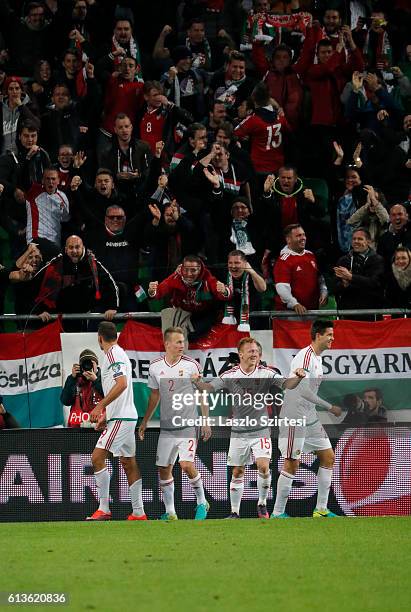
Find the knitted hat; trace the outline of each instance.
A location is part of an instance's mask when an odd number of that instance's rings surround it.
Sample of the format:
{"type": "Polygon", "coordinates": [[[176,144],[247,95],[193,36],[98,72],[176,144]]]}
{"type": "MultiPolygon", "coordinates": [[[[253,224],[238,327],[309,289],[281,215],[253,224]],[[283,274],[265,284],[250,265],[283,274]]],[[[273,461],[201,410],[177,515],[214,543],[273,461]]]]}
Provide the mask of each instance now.
{"type": "Polygon", "coordinates": [[[87,360],[91,360],[95,362],[98,366],[98,359],[96,355],[93,351],[89,349],[84,349],[80,354],[79,359],[79,361],[80,365],[83,361],[87,360]]]}
{"type": "Polygon", "coordinates": [[[192,57],[192,53],[190,49],[183,45],[179,45],[174,48],[171,52],[171,56],[175,66],[181,60],[192,57]]]}
{"type": "Polygon", "coordinates": [[[251,206],[249,201],[248,198],[247,198],[243,196],[237,196],[232,199],[231,209],[236,203],[239,203],[243,204],[248,208],[251,213],[252,211],[251,206]]]}

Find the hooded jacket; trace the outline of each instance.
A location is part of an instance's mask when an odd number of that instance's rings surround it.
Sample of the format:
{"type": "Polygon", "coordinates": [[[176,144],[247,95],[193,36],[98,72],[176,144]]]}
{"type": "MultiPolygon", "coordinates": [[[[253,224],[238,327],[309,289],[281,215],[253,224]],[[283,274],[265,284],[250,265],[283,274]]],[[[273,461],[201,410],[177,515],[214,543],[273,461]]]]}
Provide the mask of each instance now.
{"type": "Polygon", "coordinates": [[[18,152],[16,137],[20,123],[27,120],[33,123],[39,123],[39,120],[35,112],[35,108],[28,95],[26,93],[20,106],[14,109],[10,109],[7,98],[0,105],[0,124],[2,127],[0,135],[0,153],[3,154],[7,151],[18,152]]]}
{"type": "Polygon", "coordinates": [[[233,295],[227,287],[225,296],[217,291],[217,280],[201,262],[201,269],[199,279],[189,286],[182,276],[181,265],[174,272],[158,285],[156,293],[153,297],[157,299],[167,296],[169,296],[170,305],[176,308],[180,308],[189,312],[201,312],[212,309],[215,300],[222,301],[229,301],[233,295]]]}

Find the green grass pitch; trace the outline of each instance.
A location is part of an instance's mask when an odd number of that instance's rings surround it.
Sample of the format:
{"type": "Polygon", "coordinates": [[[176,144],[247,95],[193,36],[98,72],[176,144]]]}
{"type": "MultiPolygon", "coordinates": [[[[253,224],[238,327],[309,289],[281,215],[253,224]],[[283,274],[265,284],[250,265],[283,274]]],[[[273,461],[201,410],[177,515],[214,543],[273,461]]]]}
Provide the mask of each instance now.
{"type": "Polygon", "coordinates": [[[298,519],[262,521],[242,519],[238,521],[209,520],[204,522],[184,521],[165,523],[156,520],[145,523],[128,522],[94,523],[73,522],[0,524],[2,548],[1,558],[0,591],[27,592],[68,592],[70,600],[67,606],[50,606],[30,605],[31,609],[91,610],[121,612],[181,612],[245,610],[252,612],[263,610],[280,612],[393,611],[411,609],[411,519],[407,517],[383,517],[379,518],[298,519]]]}

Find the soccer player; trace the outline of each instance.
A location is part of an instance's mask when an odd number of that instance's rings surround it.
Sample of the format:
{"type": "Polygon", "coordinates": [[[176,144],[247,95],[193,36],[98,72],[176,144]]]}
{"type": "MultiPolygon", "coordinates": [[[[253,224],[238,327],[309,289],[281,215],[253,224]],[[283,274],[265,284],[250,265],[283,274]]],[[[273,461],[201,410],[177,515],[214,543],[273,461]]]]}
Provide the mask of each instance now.
{"type": "Polygon", "coordinates": [[[105,321],[100,323],[98,330],[98,342],[105,354],[101,367],[101,376],[104,398],[98,403],[90,414],[90,418],[92,422],[98,421],[99,426],[105,419],[106,425],[99,438],[92,455],[92,461],[99,497],[99,508],[87,520],[103,521],[112,519],[109,507],[109,495],[110,477],[105,461],[109,454],[119,457],[128,481],[132,506],[132,514],[128,515],[128,520],[147,520],[144,510],[142,496],[142,483],[140,471],[136,459],[135,431],[137,420],[137,412],[133,401],[132,374],[131,364],[126,353],[117,343],[117,332],[116,327],[113,323],[105,321]]]}
{"type": "Polygon", "coordinates": [[[295,475],[299,465],[301,452],[313,452],[317,454],[320,462],[318,473],[318,489],[317,504],[312,516],[316,518],[337,516],[327,509],[328,499],[335,456],[328,437],[318,418],[316,405],[322,406],[336,416],[341,416],[341,408],[320,398],[317,393],[320,386],[323,373],[321,355],[324,351],[330,348],[334,339],[333,326],[332,321],[315,320],[311,328],[311,344],[298,352],[291,362],[290,371],[302,367],[306,373],[306,379],[295,389],[286,391],[280,418],[300,419],[305,417],[307,425],[299,427],[280,425],[279,440],[279,448],[284,460],[284,465],[278,479],[276,500],[271,518],[288,518],[285,509],[295,475]]]}
{"type": "MultiPolygon", "coordinates": [[[[161,516],[161,520],[178,520],[174,503],[174,483],[172,472],[175,462],[178,456],[181,469],[186,473],[196,496],[197,502],[195,520],[205,520],[209,509],[209,504],[205,497],[202,479],[194,464],[197,441],[196,427],[186,425],[184,420],[198,418],[197,407],[188,402],[184,406],[184,397],[193,399],[195,390],[191,379],[193,375],[199,375],[201,371],[198,363],[184,354],[184,333],[180,327],[170,327],[164,333],[165,355],[152,361],[149,368],[148,386],[151,390],[147,410],[139,429],[139,438],[143,440],[146,427],[160,400],[160,435],[158,440],[156,464],[159,469],[160,485],[166,512],[161,516]],[[178,408],[173,405],[175,399],[182,399],[178,408]],[[178,417],[178,423],[174,424],[174,418],[178,417]]],[[[202,426],[201,431],[204,441],[208,440],[211,434],[210,426],[202,426]]],[[[203,416],[208,416],[208,408],[203,404],[201,408],[203,416]]]]}
{"type": "Polygon", "coordinates": [[[238,346],[239,364],[224,372],[216,379],[209,383],[198,379],[194,382],[200,390],[217,391],[224,389],[231,393],[233,398],[232,415],[233,422],[228,455],[228,465],[232,467],[232,476],[230,486],[231,513],[228,519],[240,519],[240,506],[244,488],[244,477],[245,465],[252,463],[251,459],[253,455],[258,468],[257,485],[259,496],[257,507],[258,518],[269,518],[266,502],[271,483],[270,461],[272,454],[271,436],[267,423],[268,414],[265,405],[262,410],[255,401],[251,402],[250,397],[246,399],[246,395],[250,396],[255,400],[259,399],[275,385],[281,388],[294,388],[305,375],[303,369],[297,369],[293,378],[286,380],[272,368],[260,364],[261,356],[261,345],[254,339],[249,336],[240,340],[238,346]],[[262,383],[261,379],[267,379],[267,384],[262,383]]]}

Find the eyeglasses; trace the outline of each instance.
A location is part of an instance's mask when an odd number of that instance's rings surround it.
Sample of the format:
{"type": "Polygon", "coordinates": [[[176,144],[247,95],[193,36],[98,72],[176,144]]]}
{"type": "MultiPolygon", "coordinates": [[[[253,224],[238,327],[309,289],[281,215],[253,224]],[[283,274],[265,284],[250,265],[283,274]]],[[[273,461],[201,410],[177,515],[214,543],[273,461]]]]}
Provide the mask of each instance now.
{"type": "Polygon", "coordinates": [[[118,220],[116,221],[122,220],[126,218],[125,215],[106,215],[106,218],[112,220],[118,220]]]}

